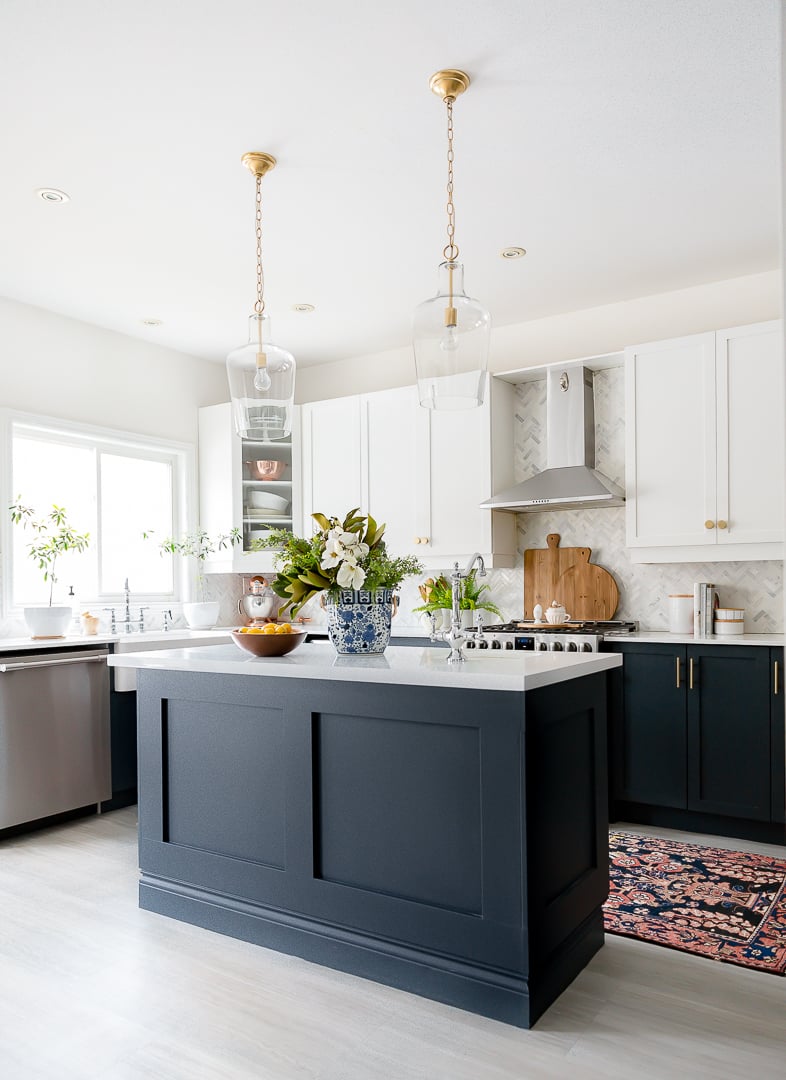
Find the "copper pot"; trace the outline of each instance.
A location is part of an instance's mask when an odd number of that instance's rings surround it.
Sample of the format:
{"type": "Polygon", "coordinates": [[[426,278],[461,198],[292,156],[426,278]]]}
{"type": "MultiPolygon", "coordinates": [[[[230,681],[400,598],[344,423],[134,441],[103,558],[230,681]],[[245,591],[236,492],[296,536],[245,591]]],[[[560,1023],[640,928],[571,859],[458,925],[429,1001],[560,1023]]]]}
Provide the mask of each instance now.
{"type": "Polygon", "coordinates": [[[281,478],[287,466],[287,462],[271,459],[267,460],[255,460],[246,462],[248,469],[250,479],[259,480],[277,480],[281,478]]]}

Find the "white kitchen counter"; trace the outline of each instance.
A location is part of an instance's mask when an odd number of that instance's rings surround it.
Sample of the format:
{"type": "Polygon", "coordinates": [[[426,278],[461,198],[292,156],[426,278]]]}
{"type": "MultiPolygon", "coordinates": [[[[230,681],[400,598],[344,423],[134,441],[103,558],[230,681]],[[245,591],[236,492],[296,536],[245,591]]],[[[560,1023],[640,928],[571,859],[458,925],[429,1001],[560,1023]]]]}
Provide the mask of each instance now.
{"type": "Polygon", "coordinates": [[[673,634],[666,631],[640,631],[633,633],[616,636],[606,635],[605,641],[636,642],[652,644],[665,644],[714,645],[749,645],[773,647],[784,647],[784,634],[769,634],[717,635],[701,638],[694,637],[693,635],[673,634]]]}
{"type": "Polygon", "coordinates": [[[389,646],[383,655],[367,656],[338,655],[330,643],[308,642],[286,656],[278,658],[256,658],[244,652],[234,644],[150,652],[127,652],[110,656],[108,662],[111,667],[296,678],[496,690],[520,692],[574,679],[620,666],[623,658],[613,653],[558,655],[547,653],[518,653],[502,656],[468,658],[463,664],[449,665],[442,649],[389,646]]]}
{"type": "Polygon", "coordinates": [[[132,647],[139,651],[149,643],[157,648],[159,642],[177,644],[181,642],[200,642],[204,644],[222,643],[230,639],[231,627],[219,627],[207,630],[172,629],[168,631],[154,630],[126,634],[122,632],[113,634],[101,633],[94,635],[73,634],[58,638],[34,639],[29,636],[12,638],[0,638],[0,652],[82,647],[100,644],[122,645],[123,648],[132,647]]]}

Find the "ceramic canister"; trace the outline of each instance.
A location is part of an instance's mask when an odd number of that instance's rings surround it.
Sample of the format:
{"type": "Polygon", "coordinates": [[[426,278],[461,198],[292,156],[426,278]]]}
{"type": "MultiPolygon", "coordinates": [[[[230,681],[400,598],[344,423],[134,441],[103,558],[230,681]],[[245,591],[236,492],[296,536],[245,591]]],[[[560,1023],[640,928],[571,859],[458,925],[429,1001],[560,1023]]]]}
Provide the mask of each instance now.
{"type": "Polygon", "coordinates": [[[669,594],[669,633],[693,635],[694,627],[693,623],[694,611],[694,595],[690,594],[669,594]]]}

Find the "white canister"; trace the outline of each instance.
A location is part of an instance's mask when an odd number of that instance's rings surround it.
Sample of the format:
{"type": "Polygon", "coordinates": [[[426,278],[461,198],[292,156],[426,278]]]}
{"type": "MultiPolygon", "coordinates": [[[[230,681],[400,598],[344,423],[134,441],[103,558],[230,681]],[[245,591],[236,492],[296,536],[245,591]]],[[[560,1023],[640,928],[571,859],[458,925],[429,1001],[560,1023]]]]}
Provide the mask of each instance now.
{"type": "Polygon", "coordinates": [[[694,627],[694,595],[690,594],[669,594],[669,633],[692,635],[694,627]]]}

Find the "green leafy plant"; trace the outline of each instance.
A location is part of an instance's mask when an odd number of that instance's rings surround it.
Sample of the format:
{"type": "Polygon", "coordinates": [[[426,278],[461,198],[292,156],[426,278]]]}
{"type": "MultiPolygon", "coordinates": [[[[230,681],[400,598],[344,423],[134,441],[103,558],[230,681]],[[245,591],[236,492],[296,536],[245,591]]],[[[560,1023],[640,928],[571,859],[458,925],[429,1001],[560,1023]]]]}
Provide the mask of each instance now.
{"type": "Polygon", "coordinates": [[[383,538],[385,525],[378,525],[371,515],[362,515],[356,507],[342,519],[318,513],[311,515],[321,528],[311,539],[298,537],[284,529],[275,529],[251,542],[251,550],[278,549],[276,556],[277,575],[271,585],[276,594],[285,600],[282,611],[289,609],[294,617],[313,596],[323,592],[337,593],[341,589],[365,589],[396,588],[407,576],[422,572],[422,564],[413,556],[395,557],[388,554],[383,538]]]}
{"type": "MultiPolygon", "coordinates": [[[[452,608],[452,584],[446,576],[442,575],[435,579],[431,578],[418,587],[424,603],[412,610],[431,612],[452,608]]],[[[461,583],[460,610],[485,610],[502,618],[500,610],[492,601],[483,599],[483,593],[489,590],[488,584],[477,581],[477,572],[474,568],[461,583]]]]}
{"type": "MultiPolygon", "coordinates": [[[[204,564],[209,556],[219,551],[228,549],[241,542],[242,536],[239,528],[235,527],[213,538],[204,530],[200,529],[177,538],[168,536],[158,544],[162,554],[169,554],[196,558],[198,567],[197,583],[200,601],[204,602],[204,564]]],[[[154,535],[152,531],[142,533],[145,539],[151,539],[154,535]]]]}
{"type": "Polygon", "coordinates": [[[79,533],[68,523],[66,510],[54,504],[49,513],[42,517],[37,517],[35,511],[22,503],[21,496],[17,496],[16,501],[9,506],[12,521],[32,530],[35,534],[35,539],[27,545],[29,556],[35,560],[42,571],[44,581],[49,583],[49,607],[53,602],[53,589],[57,579],[55,571],[58,558],[69,551],[82,552],[89,546],[90,538],[89,532],[79,533]]]}

